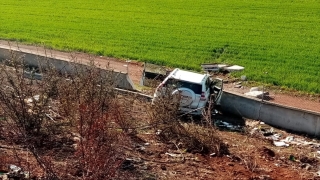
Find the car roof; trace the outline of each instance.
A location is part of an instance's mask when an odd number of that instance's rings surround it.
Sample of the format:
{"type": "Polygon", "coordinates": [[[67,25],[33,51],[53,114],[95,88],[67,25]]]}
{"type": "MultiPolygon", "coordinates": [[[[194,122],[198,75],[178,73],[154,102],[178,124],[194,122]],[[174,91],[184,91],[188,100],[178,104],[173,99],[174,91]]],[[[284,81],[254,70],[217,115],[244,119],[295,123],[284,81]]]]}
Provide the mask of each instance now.
{"type": "Polygon", "coordinates": [[[181,70],[177,68],[173,70],[170,76],[170,78],[173,78],[178,80],[190,82],[194,83],[201,84],[204,78],[208,76],[205,74],[201,74],[193,72],[182,70],[181,70]]]}

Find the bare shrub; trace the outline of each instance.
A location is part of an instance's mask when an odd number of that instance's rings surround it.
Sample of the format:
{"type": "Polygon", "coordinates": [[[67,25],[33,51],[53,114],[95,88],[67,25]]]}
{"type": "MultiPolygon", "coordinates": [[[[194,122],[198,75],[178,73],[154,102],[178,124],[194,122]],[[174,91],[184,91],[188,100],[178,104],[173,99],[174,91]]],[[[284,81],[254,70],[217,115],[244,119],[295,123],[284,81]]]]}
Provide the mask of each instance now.
{"type": "Polygon", "coordinates": [[[79,135],[80,139],[77,145],[77,149],[75,156],[78,161],[74,164],[78,170],[75,175],[81,177],[81,179],[109,179],[116,178],[118,168],[121,164],[124,154],[122,153],[121,146],[125,141],[125,136],[121,128],[126,132],[125,116],[122,108],[118,101],[118,96],[114,89],[113,72],[107,72],[100,69],[93,63],[89,66],[74,66],[74,73],[70,75],[59,88],[60,109],[64,117],[70,120],[75,126],[75,130],[79,135]]]}
{"type": "MultiPolygon", "coordinates": [[[[202,125],[198,125],[194,123],[181,123],[181,117],[178,112],[179,108],[179,101],[173,100],[176,98],[171,95],[170,90],[166,90],[169,92],[163,93],[165,94],[153,103],[153,105],[149,111],[150,119],[150,123],[158,133],[161,140],[168,143],[174,143],[175,145],[179,145],[182,147],[179,147],[191,152],[208,153],[214,153],[218,155],[222,155],[228,153],[228,149],[227,147],[216,134],[216,131],[211,119],[211,114],[204,114],[205,121],[202,125]]],[[[207,113],[211,113],[209,109],[207,113]]]]}
{"type": "Polygon", "coordinates": [[[226,144],[224,144],[220,137],[218,135],[216,131],[213,127],[208,127],[201,125],[193,123],[191,124],[185,124],[185,128],[186,128],[188,134],[198,141],[198,143],[193,145],[193,148],[198,148],[195,150],[205,153],[209,153],[213,155],[220,156],[225,154],[229,154],[228,147],[226,144]]]}
{"type": "MultiPolygon", "coordinates": [[[[48,61],[43,65],[39,65],[39,72],[43,74],[42,80],[37,80],[30,76],[29,79],[24,78],[25,72],[29,69],[21,58],[12,53],[12,58],[0,65],[0,100],[1,110],[6,118],[3,128],[10,129],[5,138],[11,142],[19,144],[25,147],[29,151],[43,171],[43,179],[73,179],[75,175],[82,179],[115,179],[120,178],[118,171],[124,156],[121,146],[126,140],[125,134],[129,128],[128,115],[123,115],[127,109],[122,106],[118,101],[118,94],[114,91],[115,83],[114,79],[115,75],[113,71],[105,71],[100,68],[92,61],[88,66],[80,65],[75,61],[71,63],[72,73],[66,74],[59,72],[52,67],[48,61]],[[68,163],[65,163],[64,167],[53,162],[55,154],[53,150],[47,151],[51,146],[55,147],[59,144],[66,146],[61,140],[68,140],[67,134],[78,134],[79,139],[74,155],[67,157],[68,163]]],[[[16,158],[22,162],[21,154],[15,153],[16,158]]],[[[25,163],[19,163],[23,166],[25,163]]]]}
{"type": "Polygon", "coordinates": [[[26,137],[30,136],[35,136],[42,135],[47,132],[45,128],[44,123],[50,123],[48,120],[47,114],[49,114],[51,99],[53,95],[55,90],[54,86],[58,83],[59,79],[53,77],[52,75],[50,78],[46,78],[42,81],[37,81],[23,78],[26,69],[24,61],[15,57],[9,62],[13,67],[9,67],[2,63],[0,67],[0,80],[1,84],[0,89],[0,93],[1,107],[7,118],[9,118],[13,124],[15,128],[14,130],[18,131],[22,135],[26,137]]]}
{"type": "Polygon", "coordinates": [[[44,77],[42,81],[35,80],[31,76],[31,79],[25,79],[24,75],[28,68],[24,62],[23,58],[19,57],[12,53],[12,58],[3,62],[0,66],[0,102],[1,110],[4,114],[6,118],[4,127],[9,131],[6,135],[6,137],[9,141],[19,143],[24,146],[31,152],[40,166],[45,172],[50,179],[55,179],[57,176],[53,169],[51,169],[51,163],[47,163],[43,157],[39,152],[39,147],[43,146],[55,129],[49,127],[56,123],[56,122],[49,118],[48,113],[50,115],[52,99],[56,93],[56,86],[59,82],[59,78],[57,78],[55,71],[48,66],[48,70],[50,77],[44,77]]]}
{"type": "Polygon", "coordinates": [[[255,156],[253,155],[242,154],[241,156],[240,154],[240,158],[244,164],[247,169],[252,172],[257,172],[259,167],[258,166],[257,161],[255,156]]]}

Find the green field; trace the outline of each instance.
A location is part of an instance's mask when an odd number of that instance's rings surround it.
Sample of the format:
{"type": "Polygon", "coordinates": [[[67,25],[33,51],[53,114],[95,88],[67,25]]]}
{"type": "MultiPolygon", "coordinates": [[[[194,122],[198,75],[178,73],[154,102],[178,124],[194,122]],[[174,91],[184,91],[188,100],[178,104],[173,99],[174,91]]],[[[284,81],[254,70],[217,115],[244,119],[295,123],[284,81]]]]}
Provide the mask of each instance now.
{"type": "Polygon", "coordinates": [[[200,70],[200,64],[206,62],[222,62],[244,66],[246,70],[239,75],[244,74],[251,80],[287,87],[308,92],[320,93],[320,2],[316,0],[180,0],[50,0],[0,0],[0,39],[18,40],[23,42],[39,44],[58,49],[80,51],[126,59],[134,59],[172,66],[200,70]]]}

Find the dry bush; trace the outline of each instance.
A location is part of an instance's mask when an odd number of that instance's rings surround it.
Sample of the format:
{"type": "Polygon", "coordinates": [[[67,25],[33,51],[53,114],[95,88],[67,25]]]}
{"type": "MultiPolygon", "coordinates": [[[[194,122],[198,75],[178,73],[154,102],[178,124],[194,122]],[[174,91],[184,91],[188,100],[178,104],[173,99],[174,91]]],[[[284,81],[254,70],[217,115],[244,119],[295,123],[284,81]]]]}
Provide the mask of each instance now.
{"type": "MultiPolygon", "coordinates": [[[[7,130],[5,136],[7,141],[18,143],[30,151],[40,166],[46,173],[48,178],[56,179],[57,175],[51,167],[51,163],[47,163],[39,151],[39,147],[44,146],[49,139],[50,136],[55,133],[56,129],[51,127],[57,123],[51,119],[49,115],[51,110],[51,105],[52,99],[56,94],[56,86],[59,82],[59,78],[55,75],[55,71],[48,66],[48,72],[49,76],[45,77],[40,81],[33,79],[25,79],[24,74],[28,67],[25,65],[23,58],[19,57],[12,53],[12,58],[3,62],[0,66],[0,102],[1,110],[6,118],[4,125],[7,130]]],[[[19,156],[15,152],[17,158],[19,156]]]]}
{"type": "Polygon", "coordinates": [[[211,153],[210,154],[218,156],[229,154],[228,146],[225,144],[217,134],[216,130],[212,127],[208,127],[201,125],[193,123],[191,124],[185,124],[185,128],[190,136],[197,140],[196,144],[192,144],[193,149],[207,154],[211,153]]]}
{"type": "Polygon", "coordinates": [[[177,97],[172,97],[170,89],[163,96],[153,103],[153,105],[149,111],[150,119],[150,123],[158,133],[161,140],[168,143],[174,143],[179,148],[186,149],[187,151],[207,154],[208,153],[214,153],[217,155],[221,155],[229,153],[227,147],[217,135],[216,131],[211,119],[211,107],[208,108],[207,112],[203,116],[205,121],[203,121],[202,125],[198,125],[194,123],[186,123],[182,124],[181,117],[178,112],[179,106],[179,101],[173,101],[177,97]]]}
{"type": "Polygon", "coordinates": [[[247,169],[252,172],[257,172],[259,167],[257,163],[257,159],[255,155],[242,154],[241,156],[240,154],[240,158],[241,160],[244,164],[247,169]]]}
{"type": "Polygon", "coordinates": [[[79,140],[77,144],[77,150],[74,157],[79,160],[75,164],[77,171],[74,175],[78,176],[82,179],[110,179],[117,178],[117,171],[124,157],[121,147],[125,142],[125,133],[127,130],[126,117],[121,106],[118,102],[118,96],[114,89],[115,86],[112,77],[112,71],[108,72],[100,69],[93,63],[89,66],[75,66],[73,74],[69,75],[63,84],[59,88],[60,109],[63,116],[71,121],[75,126],[76,131],[79,136],[79,140]]]}
{"type": "MultiPolygon", "coordinates": [[[[66,75],[62,72],[58,72],[51,66],[49,62],[44,60],[45,65],[39,65],[40,71],[43,75],[42,80],[28,79],[24,78],[24,73],[28,68],[24,63],[23,59],[13,54],[11,59],[1,64],[0,81],[1,82],[0,91],[1,110],[5,113],[5,127],[10,130],[5,137],[9,141],[26,147],[44,172],[42,179],[72,179],[76,178],[85,179],[114,179],[121,178],[117,172],[125,156],[121,147],[126,141],[126,133],[131,125],[128,120],[128,115],[124,115],[128,109],[128,106],[124,107],[117,99],[118,95],[114,90],[115,84],[113,72],[103,70],[95,65],[93,60],[88,66],[78,65],[76,61],[72,63],[72,73],[66,75]],[[55,147],[59,144],[64,147],[67,145],[60,141],[64,139],[68,140],[67,134],[76,134],[78,138],[75,154],[66,158],[65,167],[57,166],[52,162],[55,155],[54,151],[47,151],[51,145],[55,147]],[[49,115],[53,113],[59,115],[59,120],[49,115]]],[[[15,158],[19,158],[18,152],[15,158]]]]}
{"type": "Polygon", "coordinates": [[[13,59],[9,61],[12,67],[7,67],[4,63],[0,65],[0,84],[1,82],[0,91],[1,108],[5,115],[7,119],[9,119],[14,130],[25,138],[34,136],[37,137],[47,133],[46,125],[51,123],[48,119],[48,114],[50,114],[50,106],[52,97],[55,95],[55,87],[59,82],[59,78],[55,78],[55,76],[49,76],[42,81],[32,80],[24,78],[24,74],[26,67],[23,60],[13,56],[13,59]]]}

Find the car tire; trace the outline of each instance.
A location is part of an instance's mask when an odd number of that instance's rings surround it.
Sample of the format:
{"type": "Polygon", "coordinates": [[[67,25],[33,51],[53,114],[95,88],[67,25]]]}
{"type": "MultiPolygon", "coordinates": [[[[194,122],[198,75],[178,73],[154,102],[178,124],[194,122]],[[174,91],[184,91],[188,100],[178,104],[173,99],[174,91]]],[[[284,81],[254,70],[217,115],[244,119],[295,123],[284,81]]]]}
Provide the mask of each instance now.
{"type": "Polygon", "coordinates": [[[180,102],[179,101],[180,105],[181,106],[188,106],[193,102],[195,101],[196,97],[195,93],[190,89],[186,88],[179,88],[175,90],[172,93],[175,103],[178,99],[180,102]]]}

